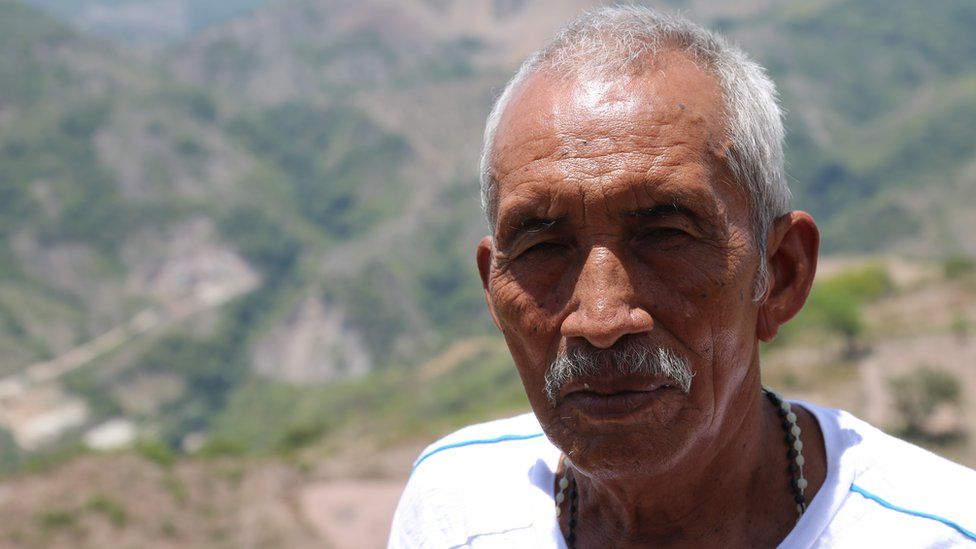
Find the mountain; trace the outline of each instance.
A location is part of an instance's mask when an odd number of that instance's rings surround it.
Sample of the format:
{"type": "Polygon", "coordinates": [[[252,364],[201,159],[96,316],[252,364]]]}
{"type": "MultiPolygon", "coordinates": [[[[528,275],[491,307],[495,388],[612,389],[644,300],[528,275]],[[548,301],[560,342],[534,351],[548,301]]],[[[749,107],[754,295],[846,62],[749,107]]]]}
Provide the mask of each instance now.
{"type": "Polygon", "coordinates": [[[448,205],[433,213],[423,211],[435,204],[453,205],[458,199],[456,171],[433,155],[417,150],[410,137],[385,127],[350,99],[300,98],[272,105],[247,103],[193,84],[176,81],[158,68],[148,68],[15,2],[0,3],[6,50],[19,52],[5,68],[2,146],[3,233],[4,278],[2,342],[6,377],[0,380],[0,420],[23,450],[47,447],[57,435],[97,426],[100,421],[121,415],[177,446],[189,435],[205,432],[241,384],[252,378],[303,383],[324,382],[423,360],[456,335],[483,333],[488,324],[458,240],[479,230],[466,224],[476,216],[476,202],[461,210],[448,205]]]}
{"type": "Polygon", "coordinates": [[[192,2],[188,0],[25,0],[25,3],[44,10],[86,32],[132,43],[165,42],[181,39],[205,27],[235,19],[249,13],[266,2],[266,0],[209,0],[205,2],[192,2]]]}
{"type": "MultiPolygon", "coordinates": [[[[683,9],[706,24],[722,29],[766,65],[780,86],[789,126],[788,163],[797,206],[812,211],[823,226],[827,252],[888,250],[917,255],[976,252],[972,231],[973,183],[973,68],[969,62],[976,47],[971,30],[975,11],[966,0],[954,0],[922,13],[911,2],[756,2],[734,7],[714,2],[670,2],[663,7],[683,9]]],[[[483,115],[490,100],[485,90],[499,90],[517,60],[542,43],[555,26],[592,2],[377,1],[358,3],[285,2],[245,20],[206,31],[165,56],[177,76],[201,86],[214,87],[256,103],[273,104],[298,97],[350,95],[368,112],[403,133],[424,134],[442,158],[459,158],[461,168],[470,170],[479,142],[483,115]]]]}
{"type": "MultiPolygon", "coordinates": [[[[77,16],[105,2],[45,3],[65,21],[13,0],[0,0],[0,346],[0,466],[21,467],[34,455],[113,437],[159,439],[173,449],[216,453],[271,452],[317,442],[347,428],[404,437],[497,409],[524,405],[517,381],[486,314],[471,255],[485,229],[477,202],[476,166],[484,116],[519,60],[579,9],[595,4],[581,0],[295,0],[212,3],[228,10],[214,20],[187,26],[160,47],[134,53],[129,39],[81,23],[77,16]],[[392,424],[404,429],[398,436],[382,431],[392,424]]],[[[728,2],[676,1],[664,4],[724,30],[769,67],[781,90],[790,130],[788,158],[796,205],[817,215],[828,252],[896,252],[929,258],[976,252],[974,162],[976,71],[972,67],[976,5],[953,0],[921,10],[909,1],[728,2]]],[[[146,9],[155,3],[114,0],[112,10],[146,9]]]]}
{"type": "Polygon", "coordinates": [[[816,8],[787,5],[775,12],[775,46],[760,55],[780,83],[791,129],[789,159],[798,205],[811,210],[824,225],[824,241],[829,251],[890,250],[919,255],[976,251],[976,242],[972,239],[976,149],[971,138],[976,122],[976,72],[969,60],[976,52],[976,39],[970,31],[976,23],[976,10],[970,2],[956,1],[941,3],[938,10],[920,10],[909,2],[828,2],[816,8]],[[887,11],[883,17],[876,17],[879,9],[887,11]]]}

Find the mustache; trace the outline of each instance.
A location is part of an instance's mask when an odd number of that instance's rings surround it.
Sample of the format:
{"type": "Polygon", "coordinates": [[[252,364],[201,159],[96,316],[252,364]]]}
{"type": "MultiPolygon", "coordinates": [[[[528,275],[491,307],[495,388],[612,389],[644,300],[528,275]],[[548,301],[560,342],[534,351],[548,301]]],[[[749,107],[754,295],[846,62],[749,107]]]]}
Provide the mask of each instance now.
{"type": "Polygon", "coordinates": [[[630,339],[606,349],[600,349],[588,344],[574,347],[560,352],[550,365],[545,375],[545,391],[550,403],[555,406],[556,399],[566,384],[579,378],[594,377],[610,372],[626,375],[643,375],[663,378],[687,394],[690,390],[693,376],[688,360],[671,349],[643,341],[630,339]]]}

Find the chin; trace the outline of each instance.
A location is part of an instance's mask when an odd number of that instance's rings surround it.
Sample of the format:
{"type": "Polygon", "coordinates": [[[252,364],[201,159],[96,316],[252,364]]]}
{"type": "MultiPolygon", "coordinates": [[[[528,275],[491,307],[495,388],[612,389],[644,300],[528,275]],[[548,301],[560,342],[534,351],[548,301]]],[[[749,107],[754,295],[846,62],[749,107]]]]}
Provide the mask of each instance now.
{"type": "Polygon", "coordinates": [[[579,470],[591,477],[608,479],[652,475],[657,473],[666,474],[689,455],[694,448],[695,432],[690,428],[698,423],[684,420],[680,410],[667,415],[648,413],[646,417],[629,417],[624,420],[591,422],[579,415],[560,413],[558,407],[550,410],[552,421],[543,422],[548,437],[568,458],[579,470]]]}

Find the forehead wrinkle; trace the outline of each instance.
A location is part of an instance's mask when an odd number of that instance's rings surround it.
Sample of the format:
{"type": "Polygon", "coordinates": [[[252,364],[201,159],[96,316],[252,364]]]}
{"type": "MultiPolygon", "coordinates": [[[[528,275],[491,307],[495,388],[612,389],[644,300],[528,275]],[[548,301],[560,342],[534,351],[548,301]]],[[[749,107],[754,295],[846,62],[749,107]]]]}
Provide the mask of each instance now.
{"type": "MultiPolygon", "coordinates": [[[[581,134],[568,139],[560,139],[560,152],[556,157],[556,161],[573,160],[592,160],[606,157],[617,158],[635,158],[639,164],[647,163],[649,158],[664,155],[672,146],[671,142],[663,142],[660,133],[636,133],[632,131],[618,134],[595,136],[581,134]]],[[[678,143],[683,146],[690,144],[678,143]]]]}
{"type": "MultiPolygon", "coordinates": [[[[620,180],[638,172],[647,172],[643,178],[675,183],[667,187],[671,192],[690,181],[714,183],[717,158],[725,157],[715,137],[725,135],[721,100],[717,104],[709,94],[675,98],[663,83],[672,79],[672,64],[678,78],[703,89],[697,74],[686,75],[678,69],[688,61],[680,56],[653,74],[643,73],[625,81],[613,81],[605,94],[599,94],[597,107],[612,106],[620,102],[621,109],[603,109],[573,101],[583,81],[575,78],[560,81],[537,75],[524,83],[503,114],[494,152],[501,177],[496,178],[496,213],[501,198],[526,181],[533,180],[541,187],[536,194],[539,200],[545,199],[544,208],[551,213],[556,207],[575,208],[562,200],[576,194],[580,200],[577,216],[595,215],[598,211],[586,211],[588,188],[612,183],[613,189],[602,189],[603,197],[614,196],[620,180]],[[566,195],[555,189],[567,184],[576,184],[566,195]]],[[[693,211],[714,210],[716,194],[712,193],[707,206],[693,196],[678,199],[694,206],[693,211]]],[[[656,203],[674,201],[657,190],[646,189],[656,203]]],[[[708,76],[703,88],[714,88],[714,79],[708,76]]],[[[631,200],[642,191],[629,188],[631,200]]]]}
{"type": "Polygon", "coordinates": [[[517,228],[522,221],[533,217],[543,219],[557,219],[565,216],[559,212],[557,203],[559,195],[564,192],[569,192],[569,189],[558,189],[559,183],[542,179],[534,179],[517,183],[514,188],[506,191],[504,196],[499,198],[499,218],[496,230],[504,237],[511,235],[512,231],[517,228]]]}
{"type": "Polygon", "coordinates": [[[662,143],[658,140],[644,136],[631,136],[626,139],[601,138],[609,143],[610,147],[580,147],[574,144],[564,144],[560,146],[560,153],[556,159],[552,161],[552,166],[564,174],[567,179],[574,179],[579,176],[590,177],[601,177],[612,176],[614,171],[625,171],[631,169],[639,169],[646,170],[649,177],[665,179],[670,176],[679,176],[681,172],[672,172],[675,167],[688,168],[701,167],[710,172],[716,158],[715,153],[710,147],[702,148],[687,140],[662,143]],[[622,141],[629,141],[634,147],[629,150],[621,150],[619,146],[622,141]],[[605,169],[605,164],[622,166],[613,171],[605,169]]]}
{"type": "Polygon", "coordinates": [[[586,190],[582,184],[578,184],[577,187],[577,193],[579,204],[579,211],[583,213],[581,213],[581,222],[584,227],[587,223],[586,190]]]}
{"type": "Polygon", "coordinates": [[[551,137],[546,131],[536,131],[534,136],[529,132],[527,134],[511,132],[516,136],[511,137],[503,133],[501,141],[492,152],[492,173],[497,185],[501,186],[507,178],[529,169],[540,162],[550,162],[562,158],[565,154],[559,147],[552,143],[551,137]],[[518,153],[524,153],[530,151],[531,157],[526,160],[522,159],[518,153]],[[518,157],[519,163],[512,162],[518,157]]]}
{"type": "Polygon", "coordinates": [[[679,205],[691,212],[697,212],[703,217],[720,221],[719,200],[715,191],[710,185],[692,186],[679,182],[657,179],[651,177],[642,180],[635,178],[631,184],[635,194],[635,204],[639,204],[640,200],[636,194],[638,189],[643,190],[644,197],[653,204],[670,204],[679,205]]]}
{"type": "MultiPolygon", "coordinates": [[[[592,129],[583,127],[580,120],[573,119],[562,124],[557,133],[569,144],[577,146],[581,145],[590,148],[605,142],[615,145],[621,140],[649,141],[660,139],[667,129],[682,123],[680,119],[674,120],[660,112],[648,113],[655,118],[651,120],[642,119],[638,114],[623,115],[607,120],[599,120],[605,135],[593,135],[592,129]]],[[[579,113],[578,116],[587,116],[587,113],[579,113]]]]}

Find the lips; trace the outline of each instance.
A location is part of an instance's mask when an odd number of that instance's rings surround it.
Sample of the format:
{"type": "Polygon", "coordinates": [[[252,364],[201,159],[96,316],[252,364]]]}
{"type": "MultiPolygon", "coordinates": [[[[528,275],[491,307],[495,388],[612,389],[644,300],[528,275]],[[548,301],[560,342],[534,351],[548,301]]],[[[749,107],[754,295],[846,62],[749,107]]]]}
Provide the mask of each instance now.
{"type": "Polygon", "coordinates": [[[666,381],[659,379],[634,376],[624,376],[609,378],[592,378],[575,380],[565,386],[561,400],[566,404],[576,409],[582,414],[596,420],[622,419],[640,413],[667,395],[678,391],[666,381]]]}

